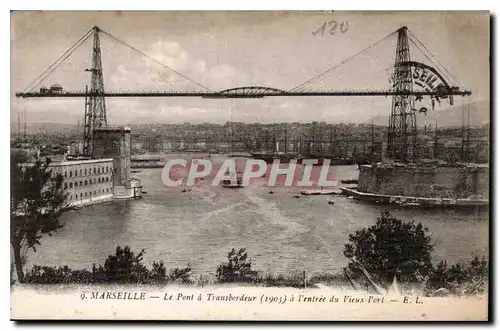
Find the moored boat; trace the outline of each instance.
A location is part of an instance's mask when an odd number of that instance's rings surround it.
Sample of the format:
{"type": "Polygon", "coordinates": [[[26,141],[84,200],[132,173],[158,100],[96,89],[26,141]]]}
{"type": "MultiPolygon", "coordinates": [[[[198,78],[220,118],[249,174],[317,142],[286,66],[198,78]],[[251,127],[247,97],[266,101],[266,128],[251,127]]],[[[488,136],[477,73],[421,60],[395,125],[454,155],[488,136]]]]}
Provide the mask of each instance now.
{"type": "Polygon", "coordinates": [[[222,186],[228,188],[242,188],[243,186],[242,179],[242,175],[237,173],[236,180],[232,179],[224,179],[222,182],[222,186]]]}
{"type": "Polygon", "coordinates": [[[263,160],[267,163],[270,164],[274,163],[274,160],[279,160],[281,164],[282,163],[289,163],[293,160],[297,160],[297,163],[301,163],[302,159],[303,158],[299,156],[294,154],[276,153],[251,153],[251,154],[254,159],[258,159],[263,160]]]}

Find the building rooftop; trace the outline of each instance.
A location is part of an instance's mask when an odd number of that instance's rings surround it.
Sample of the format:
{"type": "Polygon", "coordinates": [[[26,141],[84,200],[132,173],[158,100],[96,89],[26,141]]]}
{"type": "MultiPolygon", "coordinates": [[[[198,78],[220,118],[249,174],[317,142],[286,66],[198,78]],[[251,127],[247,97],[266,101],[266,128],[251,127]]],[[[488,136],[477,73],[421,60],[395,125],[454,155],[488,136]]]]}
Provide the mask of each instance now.
{"type": "MultiPolygon", "coordinates": [[[[69,160],[53,160],[52,158],[49,166],[51,167],[55,167],[69,165],[74,165],[89,164],[107,162],[112,162],[114,158],[102,158],[98,159],[91,159],[69,160]]],[[[34,165],[35,161],[29,161],[31,162],[27,162],[20,164],[23,165],[34,165]]]]}
{"type": "Polygon", "coordinates": [[[95,128],[95,131],[114,132],[123,132],[123,131],[127,132],[131,132],[131,127],[129,126],[106,126],[108,127],[103,127],[95,128]]]}
{"type": "Polygon", "coordinates": [[[100,159],[92,159],[72,160],[68,160],[55,163],[51,163],[51,166],[59,166],[70,165],[89,164],[105,162],[112,162],[113,160],[113,158],[102,158],[100,159]]]}

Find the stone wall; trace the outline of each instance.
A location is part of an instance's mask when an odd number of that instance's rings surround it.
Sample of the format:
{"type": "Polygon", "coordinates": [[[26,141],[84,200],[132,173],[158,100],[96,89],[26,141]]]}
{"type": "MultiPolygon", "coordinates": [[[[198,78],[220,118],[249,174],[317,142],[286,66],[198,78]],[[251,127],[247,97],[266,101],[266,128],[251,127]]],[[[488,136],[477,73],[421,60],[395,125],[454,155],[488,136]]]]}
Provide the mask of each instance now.
{"type": "Polygon", "coordinates": [[[94,132],[94,157],[100,157],[113,158],[114,180],[114,185],[124,185],[131,179],[131,131],[130,127],[106,127],[102,128],[97,128],[94,132]]]}
{"type": "Polygon", "coordinates": [[[461,198],[466,198],[472,195],[480,196],[484,199],[488,199],[489,195],[489,167],[484,165],[465,166],[461,167],[441,166],[433,166],[421,167],[406,165],[364,165],[360,167],[358,183],[358,190],[362,192],[389,195],[396,195],[420,197],[461,198]]]}

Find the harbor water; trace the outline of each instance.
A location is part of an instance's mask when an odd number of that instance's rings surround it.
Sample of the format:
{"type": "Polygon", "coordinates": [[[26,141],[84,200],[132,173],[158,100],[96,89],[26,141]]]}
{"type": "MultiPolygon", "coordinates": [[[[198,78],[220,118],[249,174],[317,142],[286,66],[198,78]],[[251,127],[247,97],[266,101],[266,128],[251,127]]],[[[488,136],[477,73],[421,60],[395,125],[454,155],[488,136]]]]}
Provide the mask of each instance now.
{"type": "MultiPolygon", "coordinates": [[[[311,274],[326,272],[337,273],[348,263],[342,252],[348,241],[348,235],[361,228],[373,225],[380,214],[386,207],[366,204],[340,196],[306,196],[294,197],[304,188],[296,187],[280,187],[272,188],[274,194],[270,194],[270,188],[264,185],[233,189],[220,187],[198,186],[182,193],[182,187],[166,187],[161,180],[161,169],[141,169],[132,175],[141,180],[147,193],[140,200],[118,200],[69,211],[61,217],[66,226],[51,237],[43,237],[41,246],[29,256],[27,267],[34,265],[68,266],[72,268],[92,268],[92,263],[103,264],[107,256],[114,253],[117,245],[128,245],[135,252],[145,249],[144,263],[150,267],[153,261],[164,260],[167,269],[191,265],[195,275],[214,276],[218,264],[226,260],[227,253],[233,248],[246,248],[253,262],[253,268],[268,273],[292,273],[306,271],[311,274]],[[335,204],[327,204],[332,198],[335,204]]],[[[477,215],[468,211],[406,209],[392,206],[391,211],[398,218],[420,222],[430,230],[434,247],[433,258],[435,262],[446,260],[452,263],[469,259],[475,255],[484,256],[488,254],[489,223],[487,214],[477,215]]],[[[356,166],[335,166],[335,176],[337,180],[357,178],[356,166]]]]}

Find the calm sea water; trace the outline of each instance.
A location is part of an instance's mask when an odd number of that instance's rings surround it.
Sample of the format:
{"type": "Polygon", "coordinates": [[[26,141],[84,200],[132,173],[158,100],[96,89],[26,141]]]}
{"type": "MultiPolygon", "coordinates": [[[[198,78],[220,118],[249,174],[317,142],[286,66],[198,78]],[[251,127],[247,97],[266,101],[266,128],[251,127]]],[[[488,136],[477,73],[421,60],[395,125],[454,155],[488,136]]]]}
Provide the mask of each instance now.
{"type": "MultiPolygon", "coordinates": [[[[348,234],[375,223],[384,207],[369,205],[339,196],[313,196],[294,198],[302,188],[273,188],[274,194],[269,194],[270,188],[260,185],[255,185],[241,189],[216,188],[200,186],[182,194],[180,187],[165,187],[160,180],[161,169],[143,169],[132,175],[141,179],[147,193],[143,199],[131,201],[115,201],[67,212],[63,217],[66,226],[53,236],[42,240],[42,244],[35,253],[30,254],[28,267],[34,264],[49,265],[67,265],[72,268],[91,268],[93,263],[103,263],[106,257],[114,252],[117,245],[128,245],[135,251],[146,250],[144,261],[148,266],[154,261],[163,260],[168,268],[183,267],[189,263],[196,274],[214,275],[217,265],[226,260],[226,254],[232,248],[246,247],[256,269],[273,273],[298,272],[306,269],[309,273],[328,272],[337,272],[348,263],[342,253],[344,246],[348,241],[348,234]],[[335,199],[335,205],[328,205],[328,199],[335,199]]],[[[392,209],[394,215],[402,219],[420,221],[431,231],[435,249],[433,256],[435,261],[446,260],[453,262],[470,258],[473,254],[488,255],[488,215],[480,216],[467,212],[403,209],[392,209]]],[[[356,166],[337,166],[334,171],[336,180],[357,178],[356,166]]]]}

